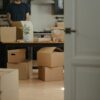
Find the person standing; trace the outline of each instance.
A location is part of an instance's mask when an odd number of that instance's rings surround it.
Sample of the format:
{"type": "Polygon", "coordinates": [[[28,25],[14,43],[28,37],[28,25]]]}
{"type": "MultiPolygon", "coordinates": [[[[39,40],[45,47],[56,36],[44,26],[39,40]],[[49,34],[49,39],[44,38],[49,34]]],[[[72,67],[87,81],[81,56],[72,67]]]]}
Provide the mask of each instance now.
{"type": "Polygon", "coordinates": [[[29,20],[30,10],[30,6],[26,3],[22,2],[22,0],[13,0],[9,5],[8,3],[7,12],[8,20],[10,24],[14,21],[22,21],[29,20]]]}
{"type": "MultiPolygon", "coordinates": [[[[29,4],[24,2],[21,0],[10,0],[12,1],[8,4],[7,11],[7,15],[9,24],[11,25],[14,23],[12,22],[19,21],[26,21],[30,20],[30,11],[31,13],[30,9],[30,5],[29,4]]],[[[24,47],[26,48],[26,58],[28,58],[28,47],[24,47]]],[[[22,48],[24,48],[23,46],[22,48]]],[[[16,49],[17,49],[17,48],[16,47],[16,49]]]]}

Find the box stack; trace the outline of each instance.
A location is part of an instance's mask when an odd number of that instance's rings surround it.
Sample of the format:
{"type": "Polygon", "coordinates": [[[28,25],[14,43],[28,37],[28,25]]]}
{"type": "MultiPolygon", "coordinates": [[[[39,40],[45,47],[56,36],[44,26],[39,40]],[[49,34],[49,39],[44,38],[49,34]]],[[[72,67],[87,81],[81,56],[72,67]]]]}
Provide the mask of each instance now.
{"type": "Polygon", "coordinates": [[[52,81],[63,80],[63,73],[64,59],[64,53],[60,48],[52,47],[47,47],[40,49],[37,53],[37,60],[39,67],[39,79],[46,81],[52,81]]]}
{"type": "Polygon", "coordinates": [[[65,34],[64,29],[65,29],[64,26],[64,22],[62,21],[57,21],[55,26],[50,29],[52,30],[51,37],[54,42],[64,42],[64,32],[65,34]]]}
{"type": "Polygon", "coordinates": [[[61,22],[57,22],[56,24],[59,29],[64,29],[64,22],[63,21],[61,22]]]}
{"type": "Polygon", "coordinates": [[[18,69],[19,71],[19,79],[29,79],[31,74],[32,74],[32,61],[30,60],[31,61],[26,60],[26,55],[25,57],[26,51],[25,49],[16,49],[14,50],[9,50],[8,53],[8,60],[7,67],[13,69],[18,69]]]}

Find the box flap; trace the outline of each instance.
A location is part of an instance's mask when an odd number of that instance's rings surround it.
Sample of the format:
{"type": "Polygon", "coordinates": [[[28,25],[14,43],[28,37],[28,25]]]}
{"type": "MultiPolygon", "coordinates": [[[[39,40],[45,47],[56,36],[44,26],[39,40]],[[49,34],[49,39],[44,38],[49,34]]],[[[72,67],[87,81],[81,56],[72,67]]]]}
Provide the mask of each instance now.
{"type": "Polygon", "coordinates": [[[58,52],[62,52],[64,51],[59,48],[55,47],[46,47],[41,49],[37,52],[40,53],[49,53],[58,52]]]}

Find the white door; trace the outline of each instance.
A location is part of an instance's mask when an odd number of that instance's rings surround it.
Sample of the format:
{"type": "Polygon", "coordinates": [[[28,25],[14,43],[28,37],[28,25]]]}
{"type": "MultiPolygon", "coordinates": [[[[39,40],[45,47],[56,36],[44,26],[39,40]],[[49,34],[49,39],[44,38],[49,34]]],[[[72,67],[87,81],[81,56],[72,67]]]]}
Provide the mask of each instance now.
{"type": "Polygon", "coordinates": [[[76,33],[72,32],[71,34],[66,34],[65,37],[65,78],[65,92],[64,97],[65,95],[65,100],[100,100],[100,0],[64,0],[65,18],[65,27],[71,27],[71,29],[75,29],[76,31],[76,33]]]}

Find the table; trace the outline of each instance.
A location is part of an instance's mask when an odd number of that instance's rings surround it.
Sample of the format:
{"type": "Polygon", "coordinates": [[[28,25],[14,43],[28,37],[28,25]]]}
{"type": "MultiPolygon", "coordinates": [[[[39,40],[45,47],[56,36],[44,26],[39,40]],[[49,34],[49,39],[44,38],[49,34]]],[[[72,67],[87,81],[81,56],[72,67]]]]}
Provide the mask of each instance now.
{"type": "Polygon", "coordinates": [[[64,49],[64,43],[62,42],[28,42],[26,43],[22,42],[24,43],[15,42],[13,43],[0,43],[0,67],[3,68],[7,68],[7,61],[8,61],[7,57],[8,59],[7,55],[7,51],[11,49],[23,48],[27,48],[27,52],[26,55],[27,53],[26,58],[28,59],[36,59],[36,51],[43,47],[52,47],[53,46],[58,47],[62,49],[64,49]],[[32,57],[33,54],[33,58],[32,57]]]}

